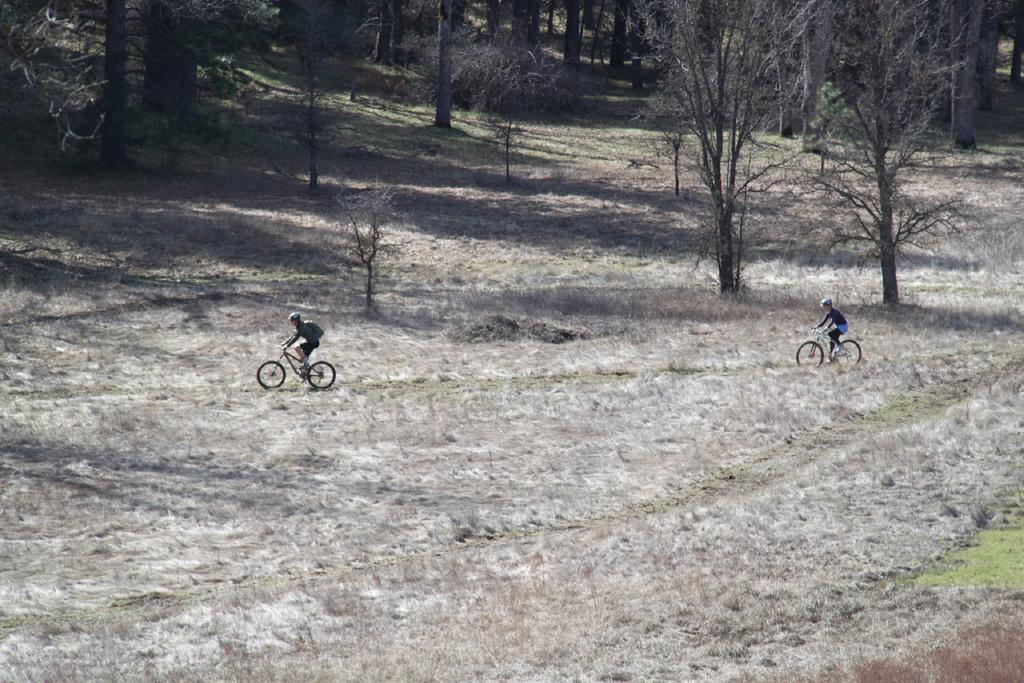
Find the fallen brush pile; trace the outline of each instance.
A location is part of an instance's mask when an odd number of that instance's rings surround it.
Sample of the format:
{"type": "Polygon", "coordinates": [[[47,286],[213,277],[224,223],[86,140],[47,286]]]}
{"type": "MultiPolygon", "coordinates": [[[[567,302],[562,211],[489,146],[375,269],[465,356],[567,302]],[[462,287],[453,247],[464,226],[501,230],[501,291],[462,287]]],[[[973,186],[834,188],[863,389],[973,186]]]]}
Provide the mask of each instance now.
{"type": "Polygon", "coordinates": [[[506,341],[513,341],[524,339],[554,344],[559,344],[585,338],[586,334],[580,331],[563,328],[543,322],[518,321],[503,316],[495,315],[463,325],[453,330],[450,335],[454,341],[470,343],[480,343],[506,341]]]}

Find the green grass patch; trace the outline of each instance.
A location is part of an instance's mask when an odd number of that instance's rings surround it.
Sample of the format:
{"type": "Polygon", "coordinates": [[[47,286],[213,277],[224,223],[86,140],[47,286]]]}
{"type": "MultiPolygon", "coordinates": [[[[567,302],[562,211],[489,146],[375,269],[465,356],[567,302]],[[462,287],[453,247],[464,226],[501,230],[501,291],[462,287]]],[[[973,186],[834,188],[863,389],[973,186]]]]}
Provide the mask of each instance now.
{"type": "Polygon", "coordinates": [[[1008,526],[983,531],[978,535],[976,544],[949,554],[934,567],[913,581],[919,585],[940,586],[982,586],[1015,589],[1024,589],[1024,493],[1021,493],[1016,502],[1005,507],[1002,511],[1011,520],[1008,526]]]}

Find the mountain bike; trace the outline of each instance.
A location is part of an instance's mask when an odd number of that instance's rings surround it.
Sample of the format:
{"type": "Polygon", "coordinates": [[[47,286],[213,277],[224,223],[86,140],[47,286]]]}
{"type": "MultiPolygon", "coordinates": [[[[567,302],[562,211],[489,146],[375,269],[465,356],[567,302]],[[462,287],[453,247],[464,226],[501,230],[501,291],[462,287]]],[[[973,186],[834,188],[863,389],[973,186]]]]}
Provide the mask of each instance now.
{"type": "MultiPolygon", "coordinates": [[[[820,366],[829,356],[831,340],[824,331],[815,327],[811,332],[815,335],[813,340],[805,342],[799,346],[796,355],[796,360],[798,365],[820,366]]],[[[831,362],[835,362],[843,364],[858,364],[861,360],[861,348],[857,341],[848,338],[841,341],[840,348],[831,358],[831,362]]]]}
{"type": "Polygon", "coordinates": [[[299,376],[301,380],[309,384],[311,388],[319,390],[326,389],[333,385],[336,375],[334,367],[326,361],[319,361],[311,364],[308,369],[303,367],[300,358],[285,349],[277,361],[268,361],[259,366],[257,373],[257,379],[260,385],[267,389],[279,388],[283,383],[286,375],[286,370],[282,360],[286,360],[293,372],[299,376]]]}

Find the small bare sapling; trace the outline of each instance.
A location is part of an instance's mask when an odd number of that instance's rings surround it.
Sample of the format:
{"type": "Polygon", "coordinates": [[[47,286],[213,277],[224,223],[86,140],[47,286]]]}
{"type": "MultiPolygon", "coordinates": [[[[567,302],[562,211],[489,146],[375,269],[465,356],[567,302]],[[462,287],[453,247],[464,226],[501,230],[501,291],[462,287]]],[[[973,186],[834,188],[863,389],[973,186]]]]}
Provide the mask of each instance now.
{"type": "Polygon", "coordinates": [[[356,260],[365,271],[365,303],[368,310],[372,309],[379,258],[394,255],[397,251],[397,245],[388,241],[390,229],[397,220],[397,213],[394,207],[392,187],[376,184],[371,190],[356,197],[344,200],[343,216],[344,220],[342,225],[344,250],[356,260]]]}

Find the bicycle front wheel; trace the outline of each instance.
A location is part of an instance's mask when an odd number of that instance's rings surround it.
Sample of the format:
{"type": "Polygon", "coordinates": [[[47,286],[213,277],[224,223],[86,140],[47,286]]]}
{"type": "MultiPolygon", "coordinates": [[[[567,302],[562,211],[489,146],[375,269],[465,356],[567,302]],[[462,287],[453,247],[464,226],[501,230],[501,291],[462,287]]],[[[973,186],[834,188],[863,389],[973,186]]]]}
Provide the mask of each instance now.
{"type": "Polygon", "coordinates": [[[821,346],[815,341],[806,341],[798,349],[796,356],[797,365],[817,367],[821,365],[825,357],[825,353],[821,346]]]}
{"type": "Polygon", "coordinates": [[[257,380],[262,387],[268,389],[280,387],[284,383],[286,371],[284,367],[281,363],[274,361],[268,361],[259,366],[257,373],[257,380]]]}
{"type": "Polygon", "coordinates": [[[309,367],[307,378],[309,385],[315,389],[326,389],[333,385],[336,375],[335,370],[332,365],[324,361],[318,361],[309,367]]]}
{"type": "Polygon", "coordinates": [[[858,364],[861,360],[861,349],[858,343],[852,340],[846,340],[841,343],[843,351],[835,355],[833,360],[845,364],[858,364]]]}

